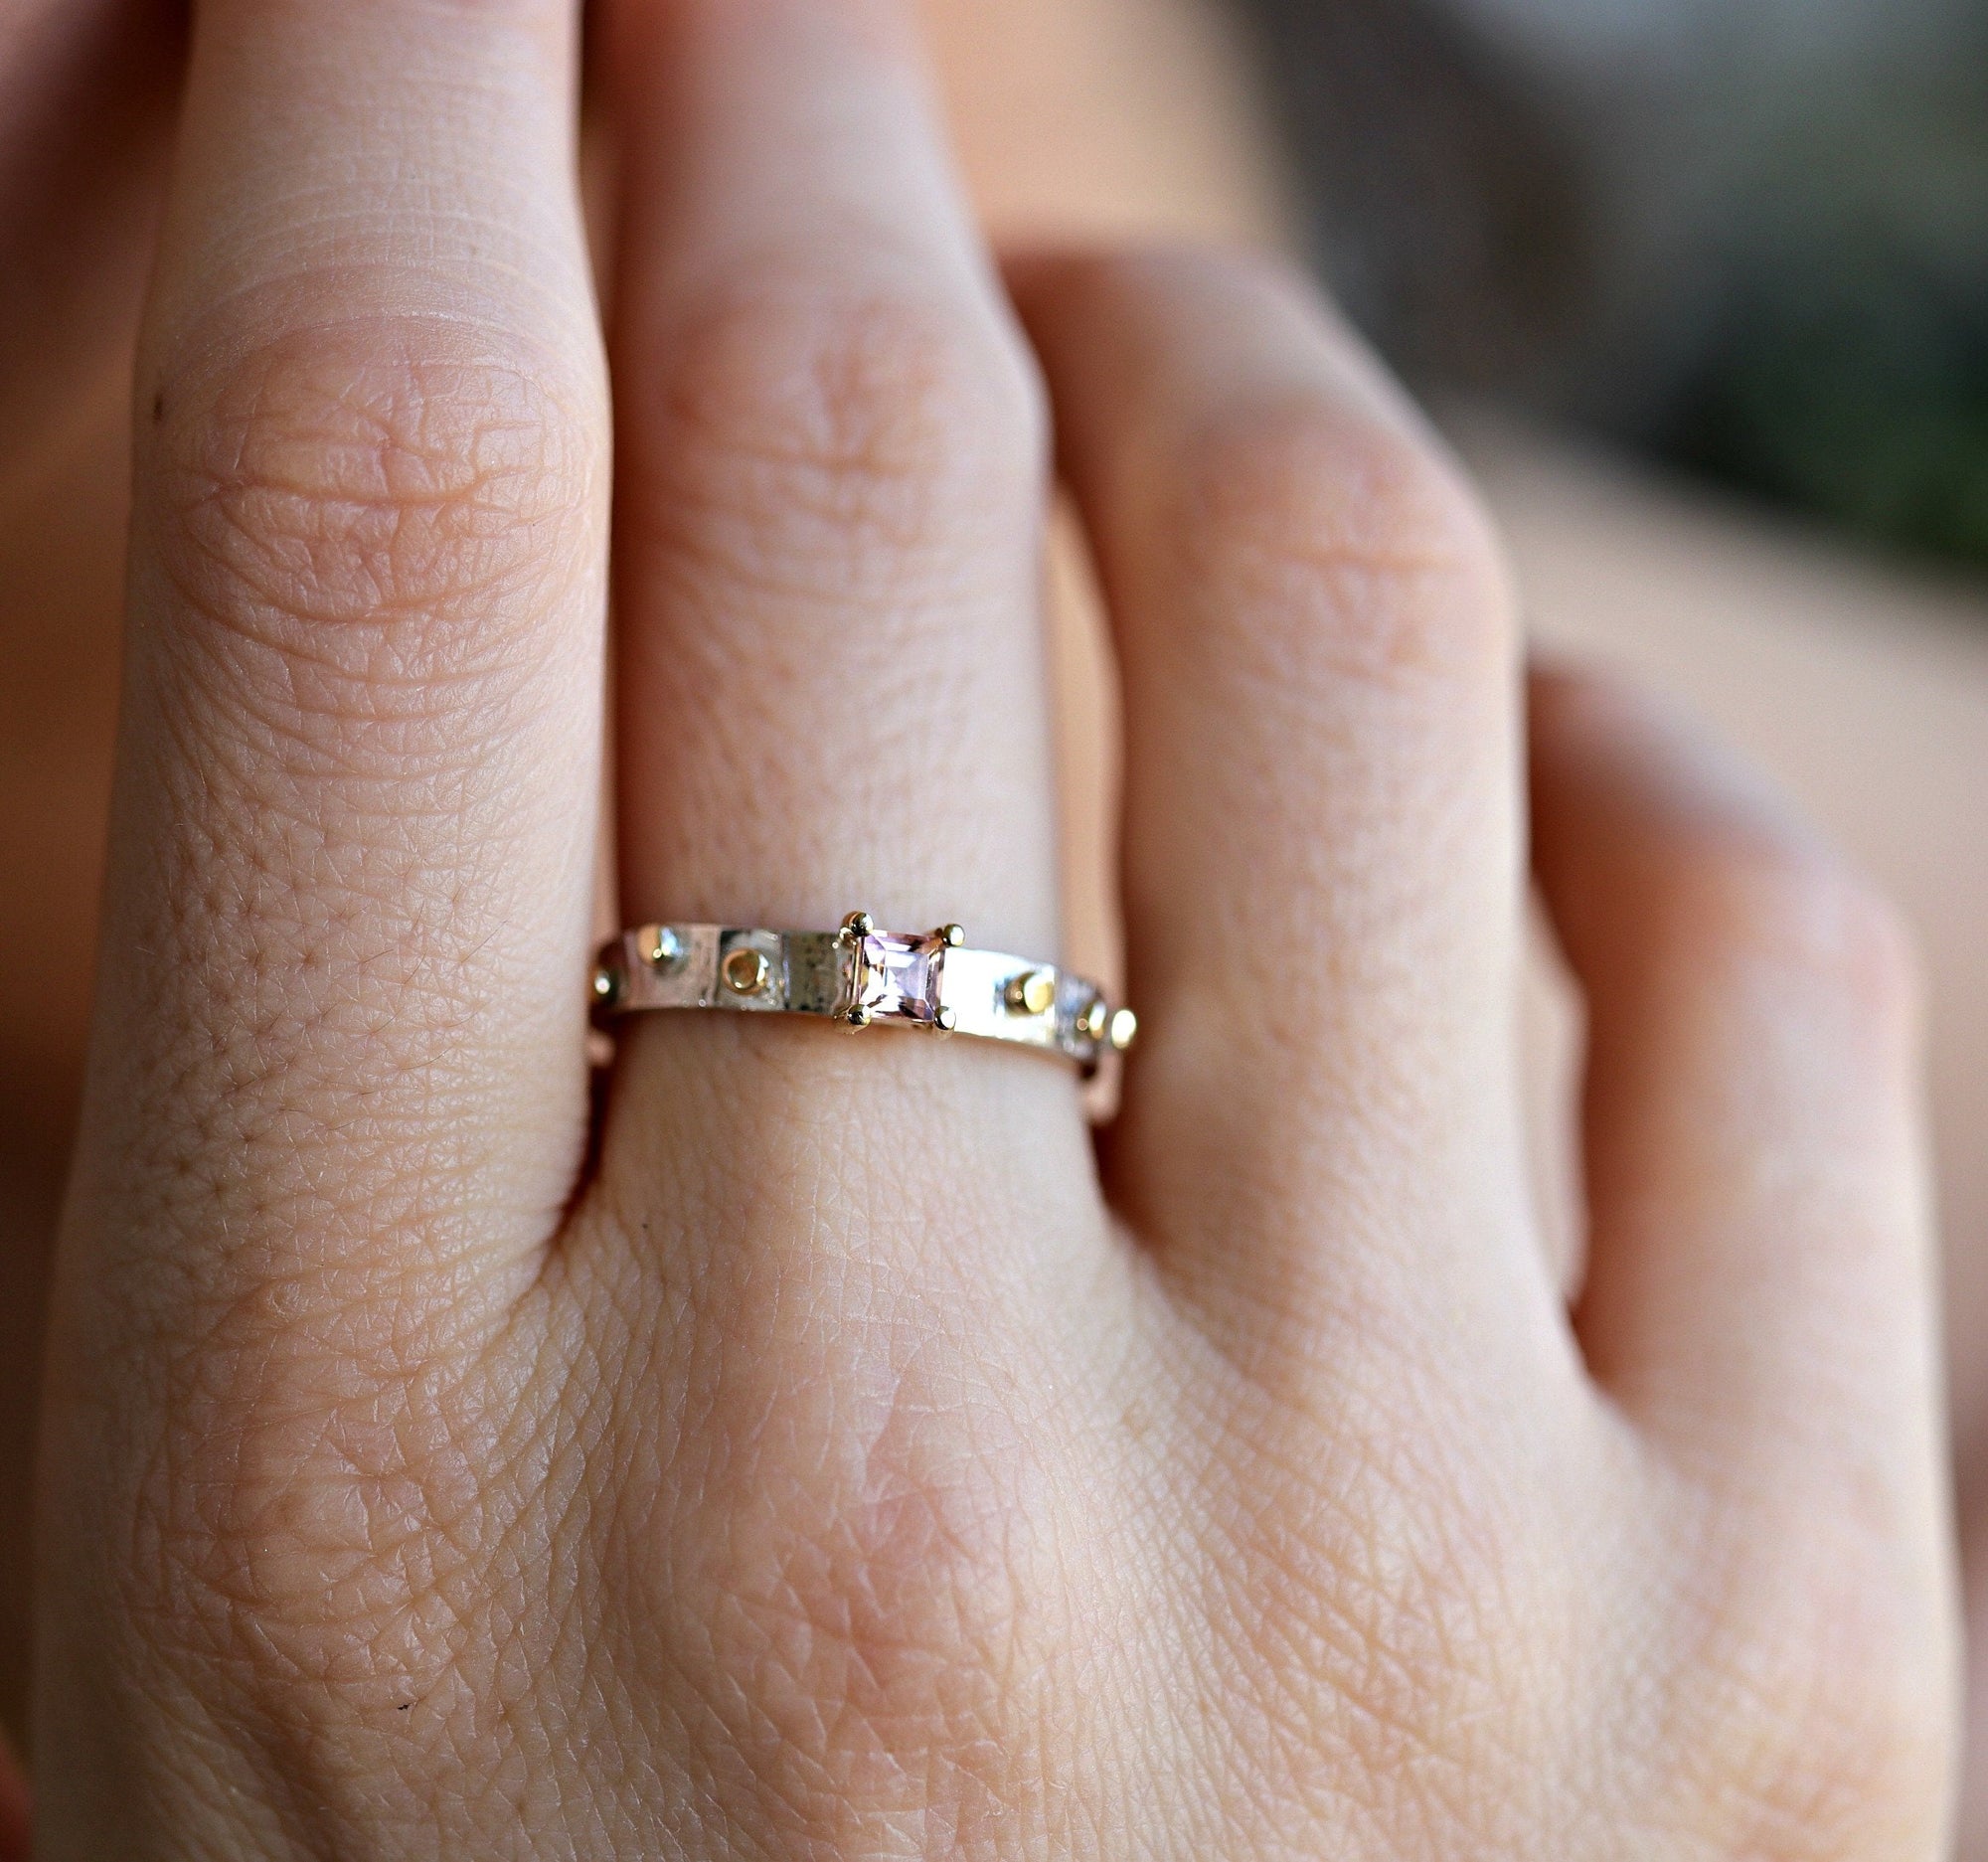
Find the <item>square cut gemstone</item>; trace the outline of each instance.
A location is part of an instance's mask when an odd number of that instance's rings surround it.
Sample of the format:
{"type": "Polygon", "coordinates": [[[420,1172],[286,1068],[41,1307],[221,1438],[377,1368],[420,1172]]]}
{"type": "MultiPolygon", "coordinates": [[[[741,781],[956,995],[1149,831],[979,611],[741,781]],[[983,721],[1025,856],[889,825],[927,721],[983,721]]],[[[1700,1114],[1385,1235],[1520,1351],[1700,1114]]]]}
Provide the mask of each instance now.
{"type": "Polygon", "coordinates": [[[861,976],[855,1004],[875,1016],[935,1025],[941,1003],[941,986],[946,944],[940,936],[908,937],[885,932],[874,932],[860,939],[861,976]]]}

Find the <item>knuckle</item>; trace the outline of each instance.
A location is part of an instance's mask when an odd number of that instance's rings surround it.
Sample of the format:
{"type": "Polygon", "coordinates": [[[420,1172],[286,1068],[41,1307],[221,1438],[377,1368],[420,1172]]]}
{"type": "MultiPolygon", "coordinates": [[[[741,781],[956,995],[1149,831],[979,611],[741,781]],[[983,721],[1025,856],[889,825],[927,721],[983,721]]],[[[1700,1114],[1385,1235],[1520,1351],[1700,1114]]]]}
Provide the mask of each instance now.
{"type": "Polygon", "coordinates": [[[1954,1743],[1945,1690],[1925,1657],[1927,1638],[1904,1585],[1869,1557],[1836,1558],[1830,1534],[1822,1534],[1800,1570],[1781,1562],[1726,1600],[1712,1643],[1717,1681],[1699,1739],[1714,1771],[1704,1807],[1718,1823],[1716,1852],[1809,1858],[1932,1854],[1946,1799],[1954,1743]]]}
{"type": "Polygon", "coordinates": [[[1766,964],[1799,975],[1883,1027],[1907,1023],[1916,1013],[1920,993],[1919,968],[1912,932],[1896,905],[1875,883],[1828,848],[1794,838],[1729,830],[1706,832],[1688,855],[1676,909],[1721,947],[1746,961],[1766,964]]]}
{"type": "MultiPolygon", "coordinates": [[[[637,1567],[621,1595],[650,1617],[627,1633],[671,1646],[676,1669],[729,1721],[735,1710],[730,1676],[752,1671],[763,1677],[752,1725],[732,1732],[763,1765],[762,1780],[826,1851],[845,1852],[862,1826],[892,1807],[893,1780],[918,1777],[971,1726],[993,1751],[1009,1751],[1023,1735],[1011,1718],[1027,1677],[1048,1654],[1026,1600],[1046,1595],[1018,1522],[1035,1516],[1023,1444],[1014,1440],[987,1457],[975,1450],[914,1371],[855,1439],[838,1431],[829,1452],[794,1449],[754,1422],[731,1473],[698,1496],[695,1566],[685,1567],[682,1538],[644,1535],[627,1548],[637,1567]],[[870,1781],[826,1797],[808,1782],[826,1775],[870,1781]],[[771,1750],[757,1728],[770,1722],[778,1731],[771,1750]]],[[[747,1426],[743,1389],[721,1400],[714,1417],[723,1439],[747,1426]]]]}
{"type": "Polygon", "coordinates": [[[1216,613],[1247,614],[1250,631],[1277,657],[1280,671],[1310,665],[1388,687],[1477,677],[1510,657],[1511,626],[1501,551],[1479,501],[1434,445],[1401,424],[1335,395],[1306,391],[1221,415],[1190,442],[1182,534],[1199,580],[1216,588],[1216,613]]]}
{"type": "Polygon", "coordinates": [[[946,549],[1037,497],[1046,426],[1039,391],[1016,343],[997,324],[942,293],[894,284],[864,286],[761,265],[729,276],[666,334],[667,352],[655,376],[664,472],[655,493],[634,515],[638,525],[759,576],[781,577],[783,564],[805,563],[812,581],[853,549],[871,552],[881,545],[898,558],[946,549]]]}
{"type": "Polygon", "coordinates": [[[558,382],[543,353],[499,336],[438,329],[429,320],[384,319],[281,338],[231,364],[217,381],[165,387],[155,404],[155,517],[161,561],[175,593],[228,639],[238,669],[269,659],[294,695],[301,660],[337,690],[405,688],[503,665],[583,565],[599,531],[601,425],[589,388],[558,382]]]}
{"type": "Polygon", "coordinates": [[[416,1669],[448,1660],[412,1628],[439,1623],[448,1583],[471,1569],[486,1496],[449,1475],[470,1443],[451,1405],[408,1398],[412,1377],[387,1365],[405,1349],[391,1341],[399,1316],[362,1308],[308,1332],[284,1315],[280,1293],[265,1292],[231,1303],[169,1367],[182,1426],[161,1435],[139,1475],[133,1555],[121,1580],[123,1606],[172,1659],[202,1673],[227,1675],[226,1695],[250,1715],[285,1714],[302,1700],[325,1699],[365,1713],[402,1698],[416,1669]]]}
{"type": "Polygon", "coordinates": [[[1221,1563],[1244,1577],[1233,1617],[1238,1671],[1262,1677],[1253,1704],[1296,1773],[1308,1772],[1326,1752],[1357,1759],[1356,1775],[1388,1781],[1393,1802],[1373,1808],[1428,1828],[1447,1826],[1458,1854],[1478,1850],[1483,1831],[1471,1827],[1504,1779],[1537,1763],[1546,1711],[1536,1695],[1541,1678],[1561,1671],[1563,1625],[1545,1591],[1549,1576],[1538,1550],[1460,1468],[1420,1467],[1405,1489],[1405,1470],[1379,1449],[1347,1455],[1328,1492],[1308,1477],[1275,1479],[1273,1503],[1256,1507],[1246,1541],[1222,1545],[1221,1563]],[[1428,1792],[1426,1781],[1461,1777],[1478,1781],[1468,1793],[1428,1792]]]}

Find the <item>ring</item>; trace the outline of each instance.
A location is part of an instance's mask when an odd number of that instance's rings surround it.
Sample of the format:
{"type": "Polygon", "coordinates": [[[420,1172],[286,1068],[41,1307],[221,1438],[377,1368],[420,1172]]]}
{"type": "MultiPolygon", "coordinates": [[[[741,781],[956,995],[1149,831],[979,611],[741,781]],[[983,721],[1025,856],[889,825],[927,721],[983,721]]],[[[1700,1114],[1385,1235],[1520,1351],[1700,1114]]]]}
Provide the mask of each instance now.
{"type": "Polygon", "coordinates": [[[1124,1053],[1136,1039],[1137,1019],[1129,1008],[1113,1008],[1097,985],[1056,966],[997,952],[968,948],[959,925],[911,935],[881,931],[868,913],[857,912],[832,932],[656,924],[625,931],[600,949],[591,981],[595,1007],[603,1017],[670,1008],[808,1015],[835,1020],[856,1029],[895,1022],[933,1033],[1004,1041],[1066,1058],[1090,1077],[1109,1053],[1124,1053]]]}

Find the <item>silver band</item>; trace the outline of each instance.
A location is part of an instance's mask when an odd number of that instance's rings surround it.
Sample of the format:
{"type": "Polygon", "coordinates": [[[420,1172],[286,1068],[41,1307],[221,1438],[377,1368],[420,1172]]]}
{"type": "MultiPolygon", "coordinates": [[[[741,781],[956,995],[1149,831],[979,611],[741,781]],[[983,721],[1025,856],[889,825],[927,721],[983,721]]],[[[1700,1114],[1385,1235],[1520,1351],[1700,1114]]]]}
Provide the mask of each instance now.
{"type": "Polygon", "coordinates": [[[788,931],[708,925],[649,925],[624,932],[601,949],[593,976],[595,1006],[603,1016],[662,1009],[703,1009],[811,1015],[862,1027],[895,1021],[930,1032],[999,1040],[1063,1057],[1090,1075],[1107,1054],[1131,1047],[1137,1023],[1128,1008],[1113,1009],[1097,985],[1050,964],[968,947],[957,925],[911,935],[882,931],[866,914],[854,913],[834,931],[788,931]]]}

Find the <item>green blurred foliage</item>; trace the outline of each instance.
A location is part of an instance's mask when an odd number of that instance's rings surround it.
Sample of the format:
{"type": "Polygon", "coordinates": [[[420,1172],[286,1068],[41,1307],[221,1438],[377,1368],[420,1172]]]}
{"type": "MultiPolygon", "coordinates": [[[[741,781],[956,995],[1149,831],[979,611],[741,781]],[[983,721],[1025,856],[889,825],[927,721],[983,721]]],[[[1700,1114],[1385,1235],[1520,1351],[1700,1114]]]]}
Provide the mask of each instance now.
{"type": "Polygon", "coordinates": [[[1656,439],[1670,455],[1727,480],[1806,510],[1886,544],[1988,563],[1988,121],[1954,120],[1919,96],[1883,109],[1817,106],[1810,132],[1783,149],[1737,202],[1724,239],[1722,302],[1656,439]]]}

